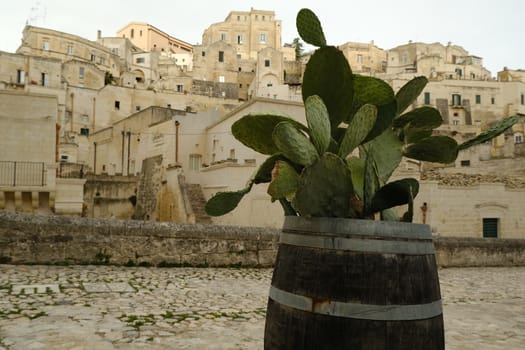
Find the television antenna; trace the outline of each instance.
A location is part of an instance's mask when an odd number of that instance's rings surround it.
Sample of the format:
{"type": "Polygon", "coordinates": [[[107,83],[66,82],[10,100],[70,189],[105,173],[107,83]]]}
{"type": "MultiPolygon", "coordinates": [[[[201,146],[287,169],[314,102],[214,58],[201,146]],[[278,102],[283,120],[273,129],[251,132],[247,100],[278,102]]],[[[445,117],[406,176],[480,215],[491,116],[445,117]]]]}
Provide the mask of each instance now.
{"type": "Polygon", "coordinates": [[[30,9],[30,13],[28,18],[26,21],[26,25],[44,25],[46,20],[47,11],[47,7],[40,1],[36,1],[35,5],[33,5],[30,9]]]}

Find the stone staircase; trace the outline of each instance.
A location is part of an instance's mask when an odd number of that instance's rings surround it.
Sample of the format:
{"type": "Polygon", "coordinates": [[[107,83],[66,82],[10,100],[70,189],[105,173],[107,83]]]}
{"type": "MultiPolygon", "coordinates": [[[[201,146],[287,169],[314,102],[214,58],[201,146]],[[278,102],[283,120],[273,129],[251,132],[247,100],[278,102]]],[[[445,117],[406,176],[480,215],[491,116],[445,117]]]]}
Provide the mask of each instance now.
{"type": "Polygon", "coordinates": [[[187,194],[195,216],[195,222],[202,224],[212,224],[212,220],[210,216],[205,212],[205,208],[206,200],[203,193],[200,184],[187,184],[186,186],[187,194]]]}

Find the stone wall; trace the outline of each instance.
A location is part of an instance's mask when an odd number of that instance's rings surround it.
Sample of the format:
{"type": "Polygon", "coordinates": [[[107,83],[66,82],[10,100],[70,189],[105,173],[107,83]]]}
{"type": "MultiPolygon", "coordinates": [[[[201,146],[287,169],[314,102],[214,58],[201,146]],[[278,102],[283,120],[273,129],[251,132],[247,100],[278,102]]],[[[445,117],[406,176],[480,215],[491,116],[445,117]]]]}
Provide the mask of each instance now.
{"type": "MultiPolygon", "coordinates": [[[[0,263],[78,264],[95,263],[170,266],[194,265],[199,266],[246,266],[269,267],[273,265],[276,255],[280,229],[190,224],[159,223],[140,221],[106,220],[74,217],[21,215],[0,210],[0,263]]],[[[436,257],[441,267],[463,266],[525,266],[525,240],[458,238],[435,237],[436,257]]]]}

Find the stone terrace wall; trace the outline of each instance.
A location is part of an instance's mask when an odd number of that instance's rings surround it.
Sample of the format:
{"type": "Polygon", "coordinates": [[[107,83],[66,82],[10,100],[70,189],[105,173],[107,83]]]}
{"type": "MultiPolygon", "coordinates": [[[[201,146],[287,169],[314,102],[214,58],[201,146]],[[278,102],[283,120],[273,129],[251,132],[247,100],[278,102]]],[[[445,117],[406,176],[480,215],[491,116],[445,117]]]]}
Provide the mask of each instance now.
{"type": "MultiPolygon", "coordinates": [[[[228,226],[165,223],[137,221],[106,220],[74,217],[21,215],[0,210],[0,263],[78,264],[93,263],[128,264],[148,264],[164,266],[182,266],[186,265],[272,267],[276,256],[279,233],[278,229],[228,226]]],[[[443,267],[462,266],[525,266],[525,239],[491,239],[438,237],[434,239],[438,264],[443,267]]]]}
{"type": "Polygon", "coordinates": [[[277,248],[278,230],[229,226],[163,223],[141,221],[107,220],[75,217],[22,215],[0,211],[0,262],[21,263],[59,263],[82,264],[88,263],[139,264],[143,263],[168,266],[192,265],[215,266],[247,266],[270,267],[274,262],[277,248]]]}

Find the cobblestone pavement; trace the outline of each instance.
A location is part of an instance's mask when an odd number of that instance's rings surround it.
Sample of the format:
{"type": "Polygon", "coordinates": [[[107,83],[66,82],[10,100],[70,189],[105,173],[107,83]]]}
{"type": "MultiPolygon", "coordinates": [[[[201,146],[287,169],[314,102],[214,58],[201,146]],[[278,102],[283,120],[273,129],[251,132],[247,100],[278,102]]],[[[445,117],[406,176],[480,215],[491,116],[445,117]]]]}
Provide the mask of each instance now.
{"type": "MultiPolygon", "coordinates": [[[[14,266],[0,265],[0,350],[51,350],[159,349],[262,349],[265,308],[271,273],[270,269],[242,269],[140,268],[79,266],[69,267],[43,266],[14,266]]],[[[475,350],[508,349],[525,349],[525,267],[513,268],[464,268],[439,270],[444,306],[447,349],[475,350]]]]}

